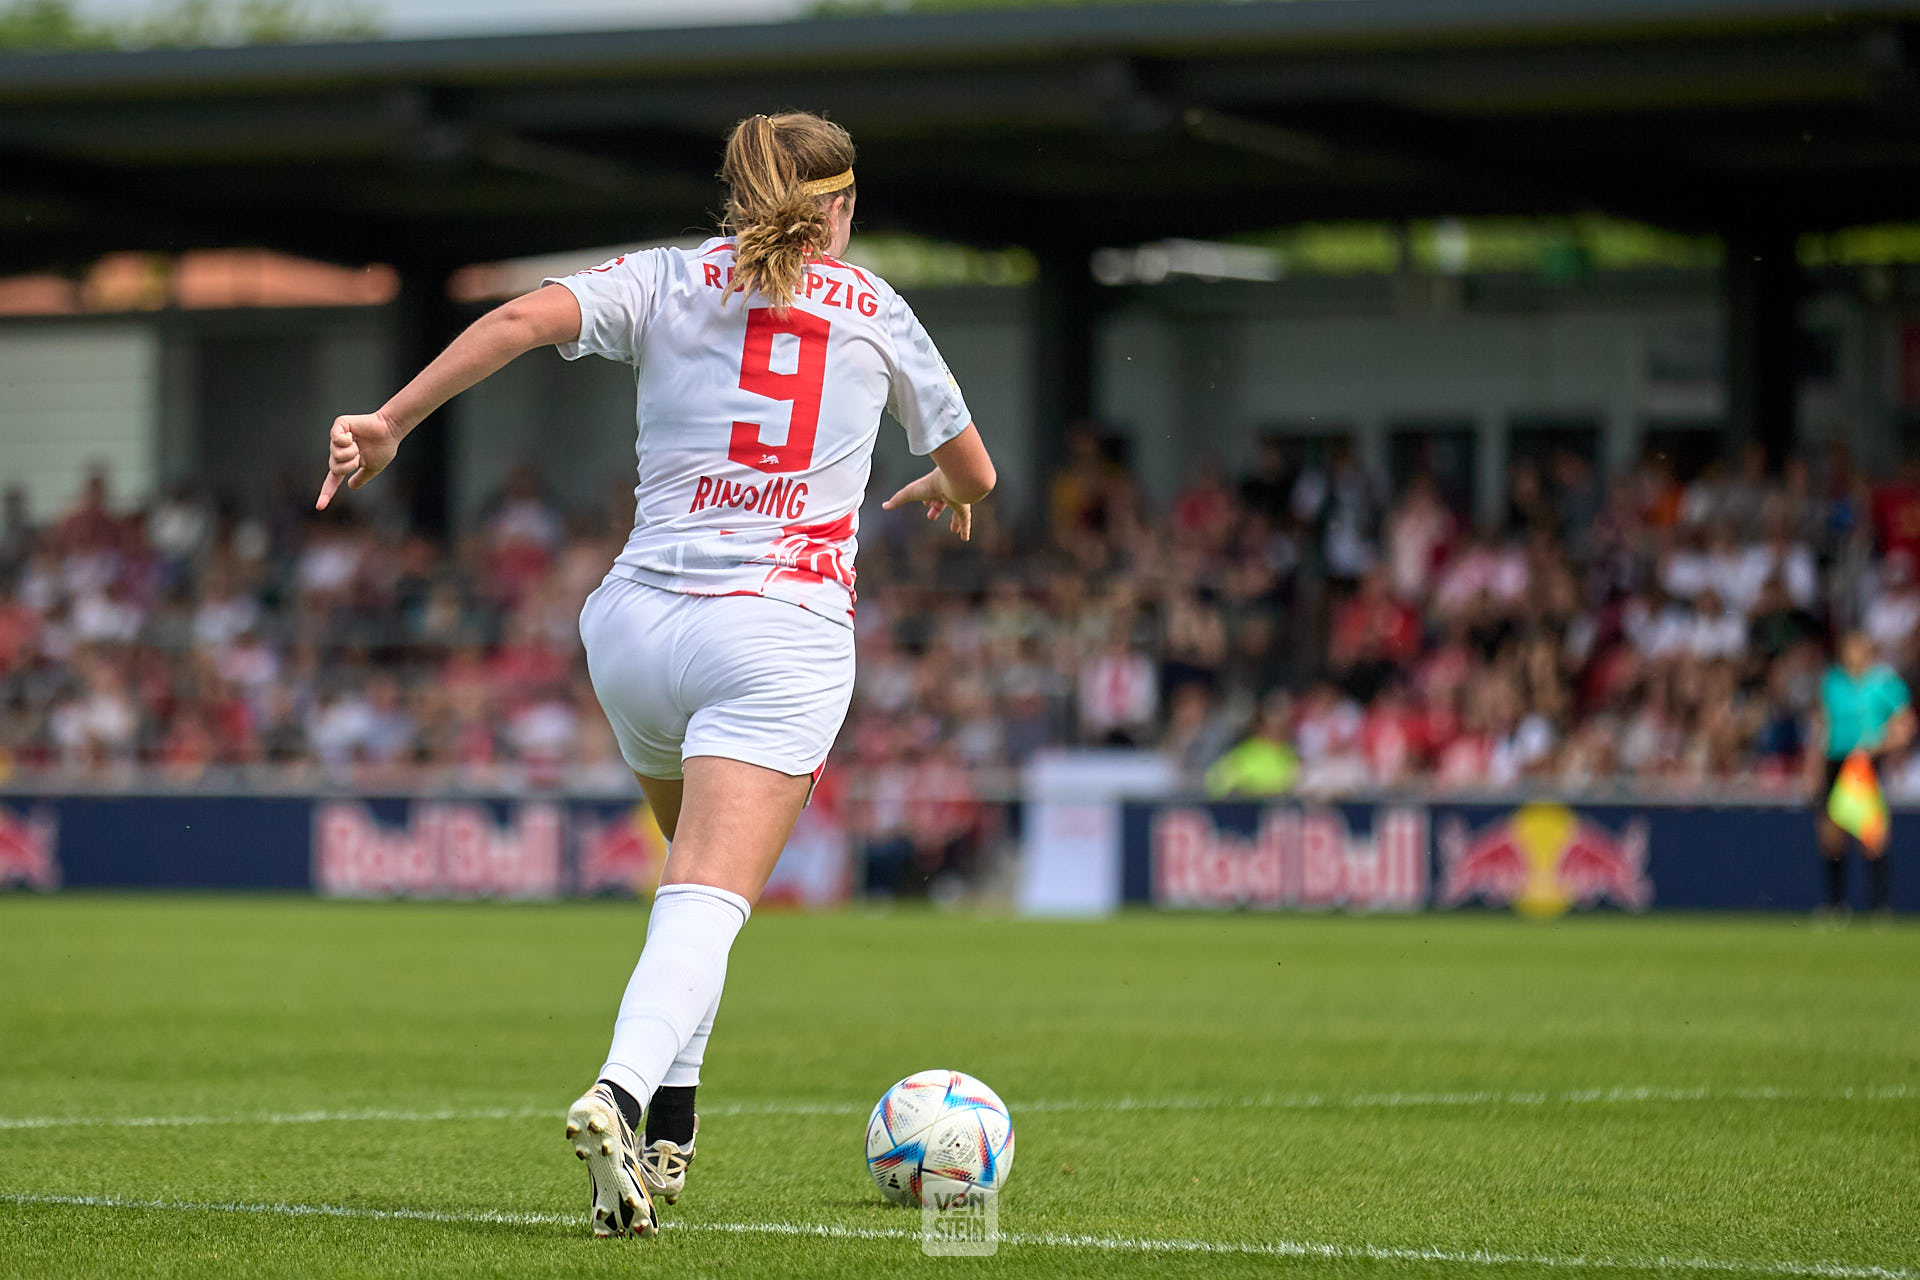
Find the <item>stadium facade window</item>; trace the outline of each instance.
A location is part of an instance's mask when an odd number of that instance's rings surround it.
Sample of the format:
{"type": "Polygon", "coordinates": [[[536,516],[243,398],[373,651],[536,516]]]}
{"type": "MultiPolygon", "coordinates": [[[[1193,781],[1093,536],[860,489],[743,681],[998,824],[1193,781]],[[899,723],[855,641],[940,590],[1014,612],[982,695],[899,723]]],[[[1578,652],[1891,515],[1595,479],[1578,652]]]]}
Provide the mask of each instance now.
{"type": "Polygon", "coordinates": [[[1697,478],[1730,450],[1730,432],[1724,423],[1650,418],[1644,424],[1642,435],[1642,453],[1647,459],[1664,462],[1670,470],[1674,481],[1683,485],[1697,478]]]}
{"type": "Polygon", "coordinates": [[[49,521],[73,506],[86,476],[100,470],[109,481],[108,500],[118,509],[147,500],[156,482],[160,342],[152,326],[136,322],[69,321],[52,326],[21,326],[0,330],[0,403],[0,487],[19,486],[33,520],[49,521]]]}
{"type": "Polygon", "coordinates": [[[1469,518],[1475,514],[1478,491],[1479,433],[1471,416],[1400,419],[1388,423],[1388,453],[1389,479],[1394,492],[1401,493],[1416,475],[1424,474],[1432,479],[1441,499],[1458,515],[1469,518]]]}
{"type": "Polygon", "coordinates": [[[1509,466],[1523,459],[1545,469],[1560,453],[1571,453],[1596,469],[1601,466],[1602,421],[1600,414],[1518,413],[1508,419],[1505,455],[1509,466]]]}

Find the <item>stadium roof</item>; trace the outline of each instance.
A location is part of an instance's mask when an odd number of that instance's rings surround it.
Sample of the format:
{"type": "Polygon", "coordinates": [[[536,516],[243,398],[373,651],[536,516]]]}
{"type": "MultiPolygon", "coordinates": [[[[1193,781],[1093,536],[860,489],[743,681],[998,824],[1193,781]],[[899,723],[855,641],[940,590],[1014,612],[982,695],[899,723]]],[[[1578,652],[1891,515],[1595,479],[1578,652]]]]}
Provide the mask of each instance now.
{"type": "Polygon", "coordinates": [[[719,139],[740,115],[789,105],[830,111],[859,142],[863,224],[987,244],[1083,246],[1222,234],[1309,220],[1605,210],[1673,227],[1766,234],[1920,216],[1920,0],[1293,0],[1289,3],[1072,8],[839,18],[773,25],[263,47],[0,57],[0,273],[80,262],[108,249],[259,245],[335,260],[449,264],[684,233],[709,223],[719,139]]]}

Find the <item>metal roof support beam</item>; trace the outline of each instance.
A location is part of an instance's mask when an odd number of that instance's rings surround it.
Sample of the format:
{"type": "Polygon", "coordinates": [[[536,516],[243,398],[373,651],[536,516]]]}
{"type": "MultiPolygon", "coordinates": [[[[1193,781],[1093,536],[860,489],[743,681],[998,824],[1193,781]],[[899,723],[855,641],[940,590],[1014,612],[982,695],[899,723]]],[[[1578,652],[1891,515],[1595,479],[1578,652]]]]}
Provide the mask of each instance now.
{"type": "MultiPolygon", "coordinates": [[[[448,296],[448,281],[454,266],[443,260],[421,258],[399,263],[400,286],[393,312],[393,385],[396,390],[435,358],[464,327],[464,313],[448,296]]],[[[435,537],[444,537],[452,525],[453,414],[445,410],[411,434],[396,464],[405,485],[413,530],[435,537]]]]}
{"type": "Polygon", "coordinates": [[[1047,510],[1046,490],[1053,473],[1066,460],[1066,439],[1071,427],[1092,417],[1095,402],[1093,343],[1099,308],[1095,282],[1090,273],[1091,244],[1067,242],[1036,250],[1038,272],[1031,288],[1032,353],[1030,399],[1037,511],[1047,510]]]}
{"type": "Polygon", "coordinates": [[[1728,425],[1734,438],[1763,444],[1771,464],[1777,466],[1797,444],[1797,310],[1803,284],[1796,254],[1797,235],[1783,228],[1730,234],[1725,245],[1722,287],[1725,312],[1726,355],[1725,368],[1728,425]]]}

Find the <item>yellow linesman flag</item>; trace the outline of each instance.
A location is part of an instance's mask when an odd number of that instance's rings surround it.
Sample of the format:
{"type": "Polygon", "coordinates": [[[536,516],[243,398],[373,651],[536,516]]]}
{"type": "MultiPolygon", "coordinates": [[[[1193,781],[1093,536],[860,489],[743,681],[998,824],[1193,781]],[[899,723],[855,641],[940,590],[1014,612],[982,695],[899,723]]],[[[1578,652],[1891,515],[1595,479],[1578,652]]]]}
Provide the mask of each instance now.
{"type": "Polygon", "coordinates": [[[1859,840],[1867,848],[1879,854],[1885,847],[1889,829],[1888,807],[1871,763],[1865,752],[1856,750],[1845,759],[1828,799],[1827,813],[1836,825],[1859,840]]]}

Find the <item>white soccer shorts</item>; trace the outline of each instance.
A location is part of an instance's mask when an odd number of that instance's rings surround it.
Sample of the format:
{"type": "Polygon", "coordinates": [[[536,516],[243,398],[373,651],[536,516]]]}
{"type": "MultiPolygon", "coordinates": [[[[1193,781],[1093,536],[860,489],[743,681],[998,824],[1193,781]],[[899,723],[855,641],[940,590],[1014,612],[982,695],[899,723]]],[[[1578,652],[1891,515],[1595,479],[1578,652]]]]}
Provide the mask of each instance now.
{"type": "Polygon", "coordinates": [[[706,755],[735,759],[791,775],[814,775],[821,768],[848,712],[854,679],[854,632],[790,602],[749,595],[701,596],[669,591],[609,575],[586,601],[579,620],[592,683],[629,766],[644,777],[680,779],[685,758],[706,755]]]}

